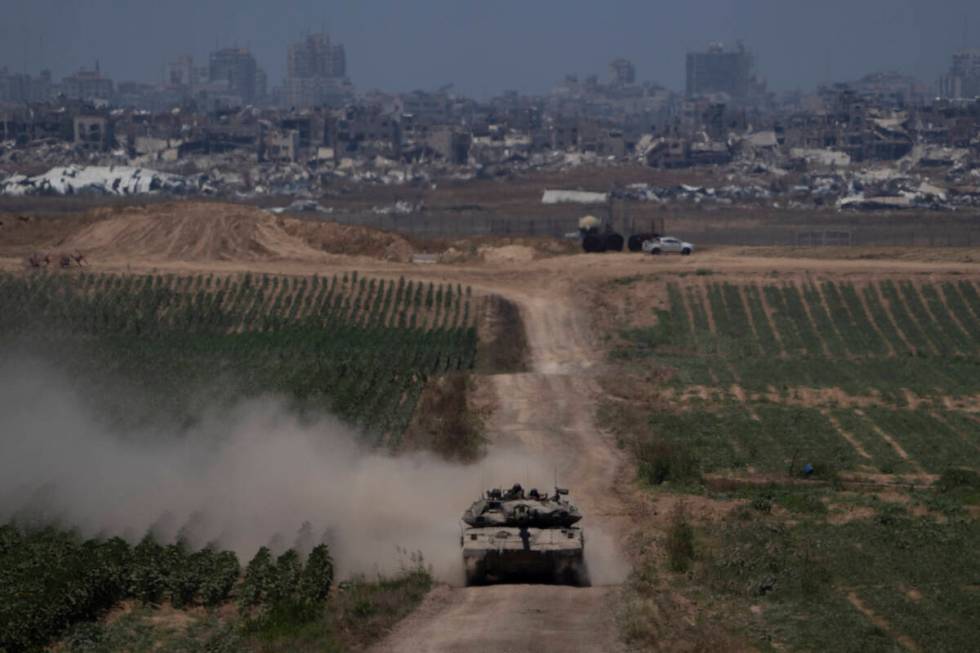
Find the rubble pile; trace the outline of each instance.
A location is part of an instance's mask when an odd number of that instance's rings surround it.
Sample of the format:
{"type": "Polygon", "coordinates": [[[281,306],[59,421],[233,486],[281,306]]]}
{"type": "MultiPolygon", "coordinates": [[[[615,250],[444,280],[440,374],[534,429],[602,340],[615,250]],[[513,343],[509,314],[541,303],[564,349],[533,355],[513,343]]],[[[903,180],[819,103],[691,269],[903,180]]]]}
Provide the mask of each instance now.
{"type": "MultiPolygon", "coordinates": [[[[980,99],[924,96],[903,78],[872,76],[852,83],[821,86],[814,93],[777,98],[765,93],[734,97],[726,91],[679,95],[657,85],[639,84],[627,74],[611,84],[571,76],[546,96],[507,95],[479,102],[443,91],[344,96],[343,102],[294,106],[271,103],[206,107],[190,102],[161,109],[56,97],[0,108],[0,194],[204,194],[241,200],[284,196],[303,203],[288,210],[329,214],[328,200],[365,188],[395,186],[429,189],[467,180],[510,180],[537,174],[548,179],[543,204],[603,204],[610,195],[641,202],[694,204],[708,208],[738,205],[802,209],[826,207],[842,210],[947,210],[980,206],[980,99]],[[610,189],[609,175],[596,175],[591,187],[563,188],[555,178],[582,166],[590,170],[618,166],[644,167],[650,174],[630,179],[648,182],[610,189]]],[[[384,216],[419,212],[423,206],[399,202],[364,207],[363,211],[384,216]]]]}
{"type": "MultiPolygon", "coordinates": [[[[94,150],[52,138],[34,140],[27,146],[17,147],[12,143],[0,143],[0,171],[14,172],[39,169],[46,170],[55,167],[73,165],[96,165],[100,166],[123,165],[133,165],[144,167],[136,159],[128,156],[125,151],[115,150],[110,151],[94,150]]],[[[4,172],[0,172],[1,178],[4,172]]]]}
{"type": "Polygon", "coordinates": [[[0,181],[0,195],[17,196],[50,195],[137,195],[155,193],[184,194],[191,192],[209,193],[211,189],[204,183],[184,177],[147,169],[124,166],[84,166],[73,165],[65,167],[56,167],[41,175],[31,177],[15,174],[0,181]]]}
{"type": "MultiPolygon", "coordinates": [[[[666,186],[638,183],[614,190],[611,194],[617,198],[638,201],[728,205],[771,204],[778,207],[809,209],[816,207],[835,207],[841,210],[898,210],[907,209],[948,210],[980,206],[980,169],[967,150],[953,151],[943,148],[945,155],[924,149],[891,165],[878,162],[865,166],[838,167],[834,156],[825,157],[831,165],[811,165],[808,172],[790,174],[785,168],[740,159],[720,168],[727,183],[716,187],[681,184],[666,186]]],[[[544,203],[556,196],[559,191],[548,191],[544,203]]],[[[562,191],[567,195],[573,191],[562,191]]]]}

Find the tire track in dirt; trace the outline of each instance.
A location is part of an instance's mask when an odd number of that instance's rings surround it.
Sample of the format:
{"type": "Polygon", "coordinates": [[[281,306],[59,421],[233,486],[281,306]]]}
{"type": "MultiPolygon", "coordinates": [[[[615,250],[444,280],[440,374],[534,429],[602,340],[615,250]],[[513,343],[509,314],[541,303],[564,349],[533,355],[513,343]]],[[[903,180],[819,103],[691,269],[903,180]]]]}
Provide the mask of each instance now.
{"type": "MultiPolygon", "coordinates": [[[[531,459],[546,460],[556,468],[560,483],[569,487],[584,516],[582,523],[586,536],[586,557],[594,585],[588,588],[541,585],[502,585],[464,588],[442,587],[428,595],[419,609],[400,623],[390,635],[372,650],[380,652],[427,652],[503,651],[535,653],[620,650],[614,612],[616,586],[629,571],[615,534],[627,531],[629,522],[623,502],[614,490],[625,470],[621,454],[594,425],[595,399],[601,391],[590,373],[596,363],[589,332],[575,308],[570,286],[552,281],[535,289],[486,288],[516,302],[521,308],[532,357],[532,372],[491,376],[498,407],[488,426],[492,445],[520,447],[531,459]]],[[[516,469],[515,478],[523,482],[524,470],[516,469]]]]}

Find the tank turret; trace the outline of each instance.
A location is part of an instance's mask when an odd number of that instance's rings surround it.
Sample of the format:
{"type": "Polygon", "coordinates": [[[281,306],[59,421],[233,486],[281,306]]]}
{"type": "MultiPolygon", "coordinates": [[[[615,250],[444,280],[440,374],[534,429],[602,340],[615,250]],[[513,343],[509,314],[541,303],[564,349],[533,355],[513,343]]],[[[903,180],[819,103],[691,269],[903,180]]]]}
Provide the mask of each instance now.
{"type": "Polygon", "coordinates": [[[463,521],[472,527],[501,526],[549,528],[571,526],[581,520],[581,515],[575,506],[563,497],[568,491],[557,487],[553,495],[539,493],[537,489],[532,489],[526,493],[519,484],[508,490],[502,491],[498,489],[489,490],[483,497],[475,502],[463,515],[463,521]]]}

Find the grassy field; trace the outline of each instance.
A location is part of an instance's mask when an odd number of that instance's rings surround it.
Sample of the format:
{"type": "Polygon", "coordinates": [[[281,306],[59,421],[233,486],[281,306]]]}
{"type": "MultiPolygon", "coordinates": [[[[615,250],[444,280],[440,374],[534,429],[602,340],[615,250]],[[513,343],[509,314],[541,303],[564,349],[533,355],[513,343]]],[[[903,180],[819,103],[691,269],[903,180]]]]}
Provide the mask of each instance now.
{"type": "Polygon", "coordinates": [[[820,651],[971,650],[980,636],[980,525],[980,293],[975,279],[954,277],[865,277],[824,275],[779,280],[762,275],[723,279],[705,270],[695,275],[627,278],[606,285],[603,293],[661,297],[652,315],[631,315],[628,308],[610,357],[619,375],[606,384],[613,397],[600,408],[600,416],[637,460],[640,484],[654,501],[683,506],[670,520],[654,520],[645,526],[641,558],[627,592],[624,636],[640,648],[658,648],[656,638],[674,637],[706,647],[820,651]],[[693,601],[704,626],[699,635],[671,625],[668,615],[693,601]],[[660,630],[643,628],[644,619],[662,622],[660,630]]]}
{"type": "Polygon", "coordinates": [[[791,518],[766,514],[767,498],[760,493],[751,504],[719,523],[703,528],[693,582],[729,600],[754,603],[765,618],[753,622],[743,632],[748,638],[768,644],[782,643],[792,650],[892,651],[897,650],[968,651],[975,645],[980,617],[976,580],[980,571],[976,555],[980,532],[977,521],[956,513],[939,520],[932,516],[913,516],[905,505],[877,503],[867,498],[849,499],[865,506],[868,517],[837,524],[827,515],[827,501],[841,501],[842,496],[811,496],[801,492],[779,495],[774,505],[791,507],[791,518]]]}

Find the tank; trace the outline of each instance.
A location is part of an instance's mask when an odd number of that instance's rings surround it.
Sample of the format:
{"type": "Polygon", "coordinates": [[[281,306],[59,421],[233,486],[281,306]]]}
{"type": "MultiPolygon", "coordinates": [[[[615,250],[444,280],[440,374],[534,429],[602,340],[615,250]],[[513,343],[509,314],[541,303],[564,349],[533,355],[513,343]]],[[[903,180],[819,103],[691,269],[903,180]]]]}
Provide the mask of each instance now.
{"type": "Polygon", "coordinates": [[[576,524],[583,518],[579,511],[566,497],[567,489],[556,488],[553,496],[533,489],[526,491],[518,484],[507,490],[490,489],[467,509],[461,518],[464,523],[461,544],[467,586],[499,582],[542,582],[585,586],[589,584],[584,558],[584,533],[576,524]]]}
{"type": "Polygon", "coordinates": [[[623,236],[616,232],[609,226],[594,216],[588,215],[579,220],[579,234],[582,244],[583,250],[588,253],[598,253],[608,251],[622,251],[624,243],[623,236]]]}

